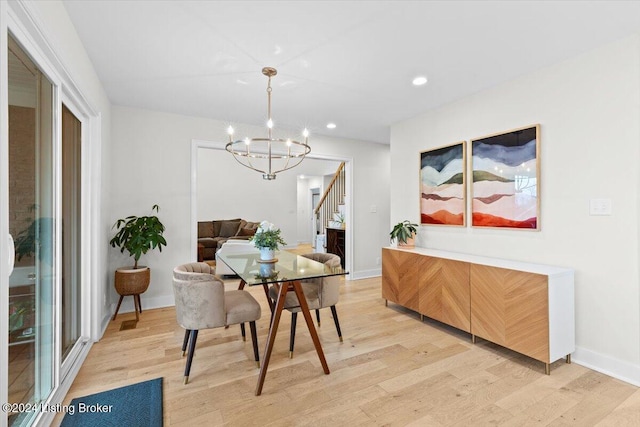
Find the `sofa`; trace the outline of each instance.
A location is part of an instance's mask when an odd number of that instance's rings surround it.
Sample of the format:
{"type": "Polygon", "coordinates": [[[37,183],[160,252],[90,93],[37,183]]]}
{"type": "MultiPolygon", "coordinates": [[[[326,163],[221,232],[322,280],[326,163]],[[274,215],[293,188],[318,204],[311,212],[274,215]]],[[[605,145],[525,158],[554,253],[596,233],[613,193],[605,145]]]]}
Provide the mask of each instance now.
{"type": "Polygon", "coordinates": [[[219,259],[219,255],[224,254],[249,253],[259,253],[259,249],[254,246],[253,242],[247,240],[229,239],[216,251],[216,265],[215,267],[216,275],[235,275],[234,271],[229,267],[223,261],[219,259]]]}
{"type": "Polygon", "coordinates": [[[240,218],[225,220],[201,221],[198,222],[198,240],[197,238],[199,258],[202,254],[202,260],[214,260],[216,251],[229,239],[238,239],[247,240],[254,235],[260,223],[258,222],[250,222],[240,218]]]}

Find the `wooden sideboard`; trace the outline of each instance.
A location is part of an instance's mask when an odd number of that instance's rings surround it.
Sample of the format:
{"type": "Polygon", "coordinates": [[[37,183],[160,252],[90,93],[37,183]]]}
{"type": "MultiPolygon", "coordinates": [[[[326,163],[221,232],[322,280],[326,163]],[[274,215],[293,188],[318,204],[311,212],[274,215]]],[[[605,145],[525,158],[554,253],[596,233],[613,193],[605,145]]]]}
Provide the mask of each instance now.
{"type": "Polygon", "coordinates": [[[548,375],[550,363],[564,357],[570,362],[570,355],[575,349],[574,292],[574,273],[571,269],[420,248],[410,250],[390,247],[382,249],[382,297],[426,316],[470,333],[473,340],[479,337],[513,350],[545,363],[545,370],[548,375]]]}

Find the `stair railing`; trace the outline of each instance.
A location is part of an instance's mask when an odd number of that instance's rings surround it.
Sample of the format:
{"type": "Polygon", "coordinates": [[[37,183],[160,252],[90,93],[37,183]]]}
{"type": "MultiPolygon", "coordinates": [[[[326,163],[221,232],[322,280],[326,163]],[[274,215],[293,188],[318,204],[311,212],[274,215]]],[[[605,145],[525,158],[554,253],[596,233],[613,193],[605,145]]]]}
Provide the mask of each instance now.
{"type": "Polygon", "coordinates": [[[333,220],[333,214],[338,212],[338,206],[344,203],[345,191],[346,187],[345,172],[344,167],[346,162],[341,162],[332,179],[319,202],[314,211],[314,215],[319,218],[320,224],[323,224],[323,229],[329,225],[329,221],[333,220]]]}

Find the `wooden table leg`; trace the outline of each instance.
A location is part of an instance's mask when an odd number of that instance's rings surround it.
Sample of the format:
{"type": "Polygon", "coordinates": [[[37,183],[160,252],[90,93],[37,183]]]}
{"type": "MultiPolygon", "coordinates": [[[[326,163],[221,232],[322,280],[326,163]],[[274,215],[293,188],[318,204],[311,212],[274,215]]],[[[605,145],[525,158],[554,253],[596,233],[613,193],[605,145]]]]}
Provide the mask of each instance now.
{"type": "MultiPolygon", "coordinates": [[[[273,314],[274,307],[274,304],[269,295],[269,289],[268,284],[264,283],[263,286],[264,291],[269,305],[270,310],[273,314]]],[[[243,290],[246,284],[246,283],[242,278],[238,288],[239,290],[243,290]]]]}
{"type": "Polygon", "coordinates": [[[267,301],[269,305],[270,310],[273,314],[274,308],[274,303],[271,298],[269,294],[269,288],[267,284],[263,284],[263,287],[267,301]]]}
{"type": "Polygon", "coordinates": [[[322,348],[321,344],[310,313],[306,299],[303,292],[301,282],[295,280],[292,284],[300,305],[301,311],[305,319],[317,353],[323,368],[325,375],[330,373],[322,348]]]}
{"type": "Polygon", "coordinates": [[[265,349],[259,374],[255,395],[258,396],[261,394],[272,350],[274,345],[276,334],[280,319],[283,310],[287,292],[289,287],[284,283],[280,285],[270,326],[265,349]]]}

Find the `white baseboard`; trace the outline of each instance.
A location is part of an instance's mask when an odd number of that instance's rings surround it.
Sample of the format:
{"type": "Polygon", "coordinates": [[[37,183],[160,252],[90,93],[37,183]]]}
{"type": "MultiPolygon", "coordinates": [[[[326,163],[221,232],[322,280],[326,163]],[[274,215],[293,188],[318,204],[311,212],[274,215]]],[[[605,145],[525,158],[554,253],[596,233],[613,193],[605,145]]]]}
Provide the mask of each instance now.
{"type": "Polygon", "coordinates": [[[627,362],[580,347],[577,347],[571,358],[573,362],[604,374],[613,377],[631,384],[640,387],[640,365],[627,362]]]}
{"type": "Polygon", "coordinates": [[[364,270],[353,272],[349,275],[349,279],[352,280],[356,280],[381,276],[381,268],[377,268],[377,269],[368,270],[364,270]]]}

